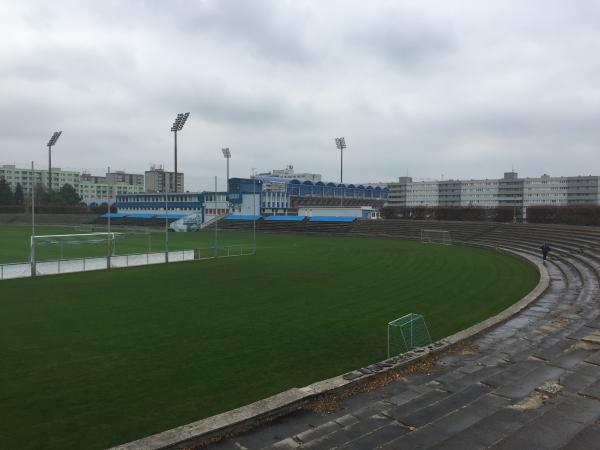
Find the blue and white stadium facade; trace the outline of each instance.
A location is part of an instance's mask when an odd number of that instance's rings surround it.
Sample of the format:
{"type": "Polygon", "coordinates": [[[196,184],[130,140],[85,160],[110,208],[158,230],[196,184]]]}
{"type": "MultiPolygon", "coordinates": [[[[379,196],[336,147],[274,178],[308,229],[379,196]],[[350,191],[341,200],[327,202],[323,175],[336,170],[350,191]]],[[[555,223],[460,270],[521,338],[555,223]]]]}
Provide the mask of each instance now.
{"type": "Polygon", "coordinates": [[[259,212],[263,214],[280,214],[297,213],[299,207],[306,205],[332,206],[338,205],[341,199],[348,206],[383,204],[387,198],[388,189],[379,186],[347,184],[299,179],[291,179],[266,176],[258,176],[254,179],[240,178],[233,178],[229,180],[229,196],[233,214],[254,214],[259,212]]]}
{"type": "Polygon", "coordinates": [[[194,193],[150,193],[117,195],[116,200],[116,206],[119,215],[132,218],[152,218],[168,214],[170,218],[178,218],[193,215],[198,215],[199,221],[203,223],[219,216],[229,213],[229,209],[226,192],[196,192],[194,193]]]}

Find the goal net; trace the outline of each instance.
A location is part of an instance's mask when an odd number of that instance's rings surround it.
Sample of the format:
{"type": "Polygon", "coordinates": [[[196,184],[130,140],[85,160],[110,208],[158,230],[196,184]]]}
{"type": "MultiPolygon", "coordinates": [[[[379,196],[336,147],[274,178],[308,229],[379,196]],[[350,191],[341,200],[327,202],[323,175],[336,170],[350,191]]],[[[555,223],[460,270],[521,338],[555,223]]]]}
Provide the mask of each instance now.
{"type": "Polygon", "coordinates": [[[431,343],[431,338],[423,315],[411,313],[397,319],[388,323],[388,333],[387,352],[388,358],[402,354],[415,348],[427,346],[431,343]]]}
{"type": "Polygon", "coordinates": [[[88,257],[105,257],[114,255],[116,248],[116,241],[122,237],[122,233],[95,232],[93,233],[61,234],[62,235],[37,235],[31,236],[30,247],[31,263],[42,261],[72,259],[88,257]]]}
{"type": "Polygon", "coordinates": [[[452,240],[449,231],[445,230],[433,230],[421,229],[421,242],[426,243],[439,243],[448,245],[452,245],[452,240]]]}

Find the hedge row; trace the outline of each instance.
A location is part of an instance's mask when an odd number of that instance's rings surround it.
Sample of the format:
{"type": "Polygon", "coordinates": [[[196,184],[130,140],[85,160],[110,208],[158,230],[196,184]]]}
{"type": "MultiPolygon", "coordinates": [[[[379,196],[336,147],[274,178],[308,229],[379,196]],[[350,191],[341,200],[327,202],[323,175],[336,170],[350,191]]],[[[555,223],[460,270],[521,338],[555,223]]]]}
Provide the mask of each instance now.
{"type": "Polygon", "coordinates": [[[477,221],[512,222],[520,217],[520,212],[511,207],[489,208],[465,207],[467,208],[455,207],[416,207],[412,208],[390,207],[386,207],[381,210],[382,218],[393,219],[437,220],[477,221]]]}
{"type": "MultiPolygon", "coordinates": [[[[91,211],[84,205],[40,205],[35,208],[35,213],[50,214],[86,214],[91,211]]],[[[30,206],[2,205],[0,208],[0,213],[9,214],[19,214],[30,213],[30,206]]]]}
{"type": "Polygon", "coordinates": [[[591,204],[591,205],[552,206],[532,206],[527,209],[527,221],[530,223],[545,223],[592,226],[600,226],[600,205],[591,204]]]}

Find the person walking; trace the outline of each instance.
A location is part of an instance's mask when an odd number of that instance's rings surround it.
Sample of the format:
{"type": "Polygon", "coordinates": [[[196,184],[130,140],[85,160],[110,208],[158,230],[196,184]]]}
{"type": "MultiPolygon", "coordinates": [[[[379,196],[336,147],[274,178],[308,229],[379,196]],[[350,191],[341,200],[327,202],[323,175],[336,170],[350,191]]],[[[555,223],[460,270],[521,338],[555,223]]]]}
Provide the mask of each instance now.
{"type": "Polygon", "coordinates": [[[545,243],[541,246],[541,249],[543,257],[543,261],[546,261],[548,253],[552,250],[547,242],[543,242],[545,243]]]}

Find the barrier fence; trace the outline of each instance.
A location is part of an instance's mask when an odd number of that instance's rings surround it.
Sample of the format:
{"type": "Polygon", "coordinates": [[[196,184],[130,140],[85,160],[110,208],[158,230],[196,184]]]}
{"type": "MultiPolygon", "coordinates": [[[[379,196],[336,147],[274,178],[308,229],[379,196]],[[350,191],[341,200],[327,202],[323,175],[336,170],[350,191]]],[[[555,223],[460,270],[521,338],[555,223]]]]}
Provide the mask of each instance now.
{"type": "Polygon", "coordinates": [[[53,275],[59,274],[103,270],[110,268],[122,268],[158,264],[211,259],[238,256],[246,256],[255,254],[255,247],[251,245],[230,245],[228,246],[217,246],[162,252],[116,255],[109,257],[93,257],[46,261],[19,263],[0,264],[0,280],[31,277],[34,269],[36,276],[53,275]]]}

